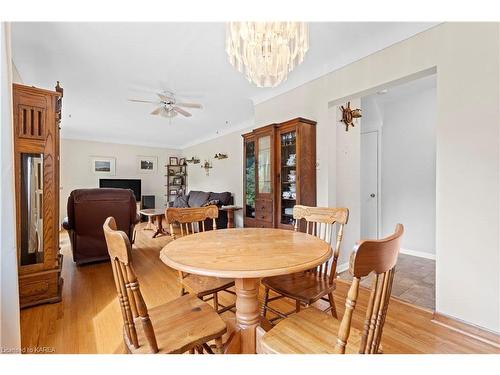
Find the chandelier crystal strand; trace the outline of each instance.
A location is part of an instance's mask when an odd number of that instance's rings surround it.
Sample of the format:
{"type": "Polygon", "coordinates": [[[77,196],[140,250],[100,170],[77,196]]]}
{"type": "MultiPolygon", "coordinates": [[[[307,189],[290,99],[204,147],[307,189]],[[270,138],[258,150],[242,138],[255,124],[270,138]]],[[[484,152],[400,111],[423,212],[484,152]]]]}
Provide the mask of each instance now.
{"type": "Polygon", "coordinates": [[[226,50],[230,63],[248,79],[259,87],[274,87],[286,79],[289,72],[302,62],[309,47],[308,25],[303,22],[229,22],[226,27],[226,50]]]}

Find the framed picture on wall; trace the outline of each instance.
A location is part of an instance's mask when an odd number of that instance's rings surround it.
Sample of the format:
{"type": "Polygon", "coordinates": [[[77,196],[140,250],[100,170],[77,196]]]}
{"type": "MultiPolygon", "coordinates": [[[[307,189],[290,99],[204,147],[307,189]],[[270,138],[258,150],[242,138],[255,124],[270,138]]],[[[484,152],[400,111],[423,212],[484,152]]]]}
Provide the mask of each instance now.
{"type": "Polygon", "coordinates": [[[116,159],[113,157],[109,157],[91,156],[91,170],[94,174],[108,176],[114,176],[116,172],[116,159]]]}
{"type": "Polygon", "coordinates": [[[178,158],[176,157],[169,157],[169,164],[172,165],[178,165],[178,158]]]}
{"type": "Polygon", "coordinates": [[[182,165],[180,166],[186,165],[186,159],[184,158],[180,158],[179,161],[179,165],[182,165]]]}
{"type": "Polygon", "coordinates": [[[152,174],[157,172],[157,157],[155,156],[137,156],[137,164],[138,172],[141,173],[152,174]]]}

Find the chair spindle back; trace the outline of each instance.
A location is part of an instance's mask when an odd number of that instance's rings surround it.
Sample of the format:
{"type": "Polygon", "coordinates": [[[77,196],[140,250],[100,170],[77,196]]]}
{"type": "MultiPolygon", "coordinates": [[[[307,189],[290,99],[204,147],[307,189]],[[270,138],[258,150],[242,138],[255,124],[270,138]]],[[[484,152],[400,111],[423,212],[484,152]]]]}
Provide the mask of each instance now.
{"type": "Polygon", "coordinates": [[[332,247],[335,240],[335,246],[333,249],[333,255],[329,268],[328,261],[310,271],[318,274],[324,277],[329,277],[332,282],[336,277],[336,270],[340,249],[341,242],[343,237],[344,225],[348,222],[349,212],[348,208],[307,207],[309,206],[295,205],[293,211],[293,217],[295,221],[294,226],[295,231],[299,230],[301,221],[305,221],[305,229],[306,233],[313,235],[327,242],[332,247]],[[335,224],[337,224],[337,230],[335,224]]]}
{"type": "MultiPolygon", "coordinates": [[[[218,207],[214,205],[209,205],[211,206],[187,208],[167,208],[165,214],[170,229],[169,231],[172,239],[176,240],[173,224],[176,223],[180,226],[180,233],[181,237],[199,232],[205,232],[205,220],[212,219],[212,229],[217,230],[216,222],[216,218],[218,218],[218,207]]],[[[187,274],[181,271],[178,271],[180,280],[184,279],[187,274]]],[[[182,295],[184,290],[183,288],[181,293],[182,295]]]]}
{"type": "Polygon", "coordinates": [[[174,231],[173,224],[176,223],[180,225],[180,233],[181,237],[191,234],[205,231],[205,219],[212,219],[212,230],[217,230],[216,221],[218,217],[218,208],[214,205],[209,205],[211,206],[187,208],[167,208],[165,214],[170,230],[171,237],[174,239],[176,238],[174,231]]]}
{"type": "Polygon", "coordinates": [[[393,234],[381,240],[368,240],[360,241],[354,248],[350,258],[349,271],[354,278],[348,293],[345,304],[346,308],[340,325],[335,348],[335,353],[345,353],[345,347],[349,336],[352,317],[358,296],[360,280],[374,271],[372,287],[366,313],[359,351],[362,354],[374,354],[378,353],[391,293],[396,264],[400,248],[400,242],[404,231],[403,224],[397,224],[393,234]]]}
{"type": "Polygon", "coordinates": [[[109,255],[110,255],[113,274],[118,295],[124,323],[123,328],[127,341],[137,349],[141,345],[138,341],[135,319],[141,319],[142,327],[152,353],[158,353],[158,347],[152,323],[149,317],[147,307],[142,296],[137,278],[131,262],[131,246],[127,235],[122,231],[118,231],[114,217],[108,217],[105,221],[103,227],[109,255]]]}

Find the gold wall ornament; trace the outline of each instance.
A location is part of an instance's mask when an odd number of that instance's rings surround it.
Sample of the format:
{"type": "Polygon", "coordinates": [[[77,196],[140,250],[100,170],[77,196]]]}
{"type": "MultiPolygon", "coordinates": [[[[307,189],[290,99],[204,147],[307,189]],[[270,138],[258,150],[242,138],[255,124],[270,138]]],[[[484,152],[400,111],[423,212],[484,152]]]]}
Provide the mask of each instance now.
{"type": "Polygon", "coordinates": [[[348,102],[346,107],[342,106],[340,108],[342,112],[342,117],[340,121],[340,122],[344,123],[346,127],[346,131],[348,131],[350,126],[354,127],[354,119],[363,117],[362,116],[361,111],[362,110],[358,108],[356,109],[351,109],[350,106],[350,102],[348,102]]]}
{"type": "Polygon", "coordinates": [[[214,157],[214,158],[219,160],[223,159],[227,159],[228,157],[228,155],[226,154],[220,153],[216,153],[214,157]]]}
{"type": "Polygon", "coordinates": [[[202,164],[201,168],[204,168],[206,172],[206,175],[209,176],[209,169],[213,168],[210,162],[209,161],[205,161],[203,165],[202,164]]]}
{"type": "Polygon", "coordinates": [[[191,165],[191,163],[196,164],[200,163],[200,159],[196,157],[193,156],[191,159],[186,159],[186,161],[185,159],[186,163],[190,163],[191,165]]]}

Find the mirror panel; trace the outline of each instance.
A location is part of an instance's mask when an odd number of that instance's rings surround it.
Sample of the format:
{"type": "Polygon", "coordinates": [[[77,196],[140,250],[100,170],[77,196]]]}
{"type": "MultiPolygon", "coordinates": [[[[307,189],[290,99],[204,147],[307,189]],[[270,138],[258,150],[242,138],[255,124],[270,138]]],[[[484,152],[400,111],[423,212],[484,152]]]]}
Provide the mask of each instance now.
{"type": "Polygon", "coordinates": [[[21,247],[20,256],[21,266],[42,263],[44,254],[43,250],[43,154],[29,153],[21,153],[21,190],[20,195],[21,213],[20,217],[21,233],[21,247]]]}

